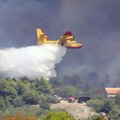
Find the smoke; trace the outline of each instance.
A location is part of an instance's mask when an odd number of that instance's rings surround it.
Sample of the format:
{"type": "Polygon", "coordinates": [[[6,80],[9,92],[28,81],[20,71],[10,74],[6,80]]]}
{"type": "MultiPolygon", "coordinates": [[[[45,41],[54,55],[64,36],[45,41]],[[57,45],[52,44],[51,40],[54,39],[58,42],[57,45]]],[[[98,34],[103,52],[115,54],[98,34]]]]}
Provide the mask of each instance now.
{"type": "MultiPolygon", "coordinates": [[[[118,54],[111,63],[110,66],[107,67],[107,70],[109,74],[110,74],[112,79],[116,80],[119,79],[120,81],[120,63],[119,65],[120,58],[120,54],[118,52],[118,54]],[[119,78],[118,79],[118,77],[119,77],[119,78]]],[[[113,83],[114,83],[114,82],[113,81],[113,83]]]]}
{"type": "MultiPolygon", "coordinates": [[[[60,75],[58,76],[62,76],[66,75],[71,76],[76,74],[79,76],[86,74],[86,76],[88,76],[90,72],[97,72],[102,79],[107,72],[110,76],[111,78],[111,84],[114,83],[120,72],[120,66],[119,62],[120,58],[120,54],[119,53],[120,49],[119,44],[120,46],[120,28],[118,27],[120,24],[120,19],[119,12],[120,8],[118,4],[120,3],[120,1],[118,0],[88,0],[74,0],[76,1],[69,0],[65,0],[67,1],[63,1],[64,5],[61,5],[61,17],[63,24],[63,28],[64,30],[69,29],[71,29],[75,35],[76,39],[77,39],[83,44],[83,48],[79,49],[80,50],[72,51],[72,50],[67,52],[65,57],[64,58],[64,62],[61,62],[61,63],[58,69],[60,75]]],[[[92,76],[90,79],[90,76],[88,80],[92,80],[92,76]]]]}
{"type": "Polygon", "coordinates": [[[16,79],[27,76],[26,77],[30,78],[28,79],[35,79],[39,77],[43,77],[47,79],[48,79],[52,77],[56,77],[55,65],[59,63],[61,63],[60,62],[66,51],[66,48],[59,46],[43,45],[45,46],[34,46],[19,48],[10,48],[2,50],[0,50],[0,73],[2,77],[15,77],[16,79]]]}
{"type": "Polygon", "coordinates": [[[108,73],[112,79],[112,83],[117,78],[120,71],[119,59],[120,43],[120,17],[119,13],[120,9],[119,4],[120,4],[120,0],[16,0],[18,1],[12,0],[1,0],[0,3],[0,48],[13,47],[30,46],[36,44],[35,39],[35,29],[39,27],[43,29],[43,30],[50,39],[58,39],[60,35],[67,31],[72,31],[77,41],[83,44],[83,48],[75,50],[68,50],[65,56],[63,61],[58,65],[57,64],[56,70],[59,75],[58,76],[70,75],[70,76],[75,74],[80,75],[85,73],[89,74],[89,72],[93,71],[98,72],[99,76],[104,77],[104,74],[108,73]]]}

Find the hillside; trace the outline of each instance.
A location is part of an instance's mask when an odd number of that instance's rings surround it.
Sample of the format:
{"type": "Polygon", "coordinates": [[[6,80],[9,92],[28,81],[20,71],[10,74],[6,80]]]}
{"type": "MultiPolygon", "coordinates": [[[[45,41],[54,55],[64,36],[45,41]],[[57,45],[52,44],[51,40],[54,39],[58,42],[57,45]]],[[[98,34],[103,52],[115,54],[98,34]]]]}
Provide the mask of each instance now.
{"type": "Polygon", "coordinates": [[[54,104],[51,105],[51,110],[61,109],[62,111],[64,109],[65,110],[69,113],[71,113],[75,118],[80,119],[78,118],[82,119],[90,117],[95,114],[98,114],[96,113],[95,113],[93,109],[89,107],[88,108],[85,104],[79,103],[69,103],[66,101],[62,100],[60,103],[54,104]]]}

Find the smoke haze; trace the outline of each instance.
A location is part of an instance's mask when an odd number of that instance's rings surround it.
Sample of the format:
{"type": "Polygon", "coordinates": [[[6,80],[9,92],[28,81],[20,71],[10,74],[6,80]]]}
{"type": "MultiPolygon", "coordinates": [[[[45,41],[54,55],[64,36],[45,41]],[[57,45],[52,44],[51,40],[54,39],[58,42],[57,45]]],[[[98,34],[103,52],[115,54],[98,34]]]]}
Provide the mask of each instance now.
{"type": "Polygon", "coordinates": [[[120,69],[120,63],[119,65],[120,57],[120,52],[119,54],[120,48],[120,17],[119,13],[120,9],[119,4],[120,6],[120,0],[16,0],[1,0],[0,3],[0,48],[15,47],[30,46],[36,44],[35,37],[35,29],[38,27],[42,28],[47,35],[49,39],[57,39],[66,31],[72,31],[77,41],[83,44],[83,48],[75,50],[67,50],[66,54],[60,64],[56,68],[57,74],[58,72],[58,77],[67,75],[70,76],[75,74],[75,69],[77,75],[81,75],[86,72],[87,73],[94,72],[98,73],[103,79],[104,74],[108,73],[111,78],[111,83],[114,83],[117,78],[118,80],[120,69]]]}
{"type": "Polygon", "coordinates": [[[52,77],[56,77],[55,65],[59,63],[64,55],[66,50],[65,48],[61,47],[53,46],[49,45],[46,45],[42,46],[33,46],[21,48],[12,48],[8,49],[0,50],[0,73],[2,77],[13,77],[18,79],[22,77],[27,77],[30,79],[35,79],[40,77],[44,77],[44,78],[48,79],[52,77]]]}

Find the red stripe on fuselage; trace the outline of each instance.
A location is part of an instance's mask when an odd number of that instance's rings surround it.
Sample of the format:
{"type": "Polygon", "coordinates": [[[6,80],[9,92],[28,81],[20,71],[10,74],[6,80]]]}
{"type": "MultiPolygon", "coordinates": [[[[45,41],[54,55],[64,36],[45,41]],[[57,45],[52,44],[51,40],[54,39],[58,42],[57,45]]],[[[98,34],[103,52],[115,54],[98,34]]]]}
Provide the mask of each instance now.
{"type": "Polygon", "coordinates": [[[83,46],[78,46],[74,47],[68,47],[66,48],[74,49],[81,48],[83,46]]]}

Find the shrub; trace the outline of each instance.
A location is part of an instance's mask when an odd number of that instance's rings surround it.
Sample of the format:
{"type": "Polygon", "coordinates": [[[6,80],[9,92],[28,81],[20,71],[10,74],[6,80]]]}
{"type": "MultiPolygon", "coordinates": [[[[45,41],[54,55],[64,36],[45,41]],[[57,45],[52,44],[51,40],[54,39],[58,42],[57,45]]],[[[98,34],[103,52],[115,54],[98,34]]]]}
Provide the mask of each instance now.
{"type": "Polygon", "coordinates": [[[70,113],[65,112],[52,112],[48,113],[45,117],[44,116],[42,120],[76,120],[73,118],[74,117],[69,114],[70,113]]]}
{"type": "Polygon", "coordinates": [[[106,120],[104,117],[100,116],[94,116],[89,120],[106,120]]]}
{"type": "Polygon", "coordinates": [[[38,119],[34,116],[30,116],[24,115],[18,113],[14,115],[7,115],[2,118],[2,120],[36,120],[38,119]]]}
{"type": "Polygon", "coordinates": [[[40,97],[37,91],[33,90],[32,90],[25,92],[23,95],[23,100],[26,104],[30,104],[33,105],[34,104],[38,104],[38,102],[40,97]]]}
{"type": "Polygon", "coordinates": [[[118,93],[115,97],[115,104],[119,105],[120,107],[120,93],[118,93]]]}
{"type": "Polygon", "coordinates": [[[6,102],[4,98],[0,97],[0,110],[4,110],[6,107],[6,102]]]}
{"type": "Polygon", "coordinates": [[[44,96],[43,95],[39,101],[39,107],[45,110],[49,110],[50,108],[50,103],[48,101],[48,97],[44,96]]]}
{"type": "Polygon", "coordinates": [[[109,113],[110,118],[114,120],[120,120],[120,109],[118,105],[114,105],[114,106],[110,112],[109,113]]]}
{"type": "Polygon", "coordinates": [[[21,97],[16,97],[13,101],[13,103],[12,103],[14,107],[19,107],[23,106],[24,103],[21,97]]]}
{"type": "Polygon", "coordinates": [[[112,105],[111,101],[105,101],[103,105],[104,106],[102,106],[100,111],[103,112],[105,112],[107,115],[112,109],[112,105]]]}
{"type": "Polygon", "coordinates": [[[87,102],[87,106],[94,108],[97,112],[100,112],[102,105],[103,107],[104,101],[97,99],[93,99],[95,100],[91,100],[87,102]]]}

